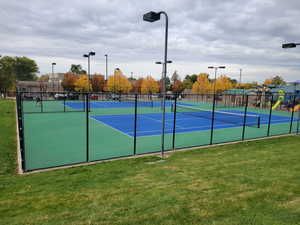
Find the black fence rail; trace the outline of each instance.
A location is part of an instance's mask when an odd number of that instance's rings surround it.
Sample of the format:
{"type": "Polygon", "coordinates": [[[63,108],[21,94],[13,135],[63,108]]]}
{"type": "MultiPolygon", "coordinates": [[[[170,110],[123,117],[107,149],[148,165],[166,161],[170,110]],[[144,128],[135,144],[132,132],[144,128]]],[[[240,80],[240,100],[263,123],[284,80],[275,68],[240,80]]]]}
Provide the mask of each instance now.
{"type": "Polygon", "coordinates": [[[151,95],[103,93],[42,92],[18,92],[16,96],[17,104],[18,127],[23,171],[28,171],[101,160],[146,154],[151,153],[169,151],[177,149],[252,139],[285,134],[299,134],[300,112],[300,96],[287,96],[283,99],[276,95],[246,95],[210,94],[168,95],[166,102],[165,123],[163,124],[162,95],[151,94],[151,95]]]}

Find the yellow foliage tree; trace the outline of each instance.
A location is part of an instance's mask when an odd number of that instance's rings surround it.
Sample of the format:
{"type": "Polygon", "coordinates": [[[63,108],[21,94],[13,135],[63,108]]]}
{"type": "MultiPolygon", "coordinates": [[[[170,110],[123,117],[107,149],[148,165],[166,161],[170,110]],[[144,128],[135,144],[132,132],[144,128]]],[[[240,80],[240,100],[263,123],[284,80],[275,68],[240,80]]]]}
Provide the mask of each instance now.
{"type": "Polygon", "coordinates": [[[110,92],[119,93],[129,93],[132,88],[132,86],[125,75],[123,75],[122,71],[118,68],[116,68],[114,72],[114,75],[109,77],[107,83],[107,88],[110,92]]]}
{"type": "Polygon", "coordinates": [[[144,79],[143,80],[141,86],[141,93],[146,94],[150,94],[157,93],[159,90],[159,84],[150,76],[148,76],[144,79]]]}
{"type": "Polygon", "coordinates": [[[268,86],[272,85],[273,82],[272,79],[266,79],[263,84],[263,85],[267,87],[268,86]]]}
{"type": "Polygon", "coordinates": [[[90,83],[87,75],[80,75],[79,80],[78,78],[75,82],[75,90],[78,91],[82,91],[82,92],[86,91],[90,91],[90,83]]]}
{"type": "Polygon", "coordinates": [[[231,82],[230,78],[224,75],[223,75],[218,78],[217,78],[215,87],[217,94],[218,92],[222,92],[224,91],[232,88],[233,86],[232,82],[231,82]]]}
{"type": "Polygon", "coordinates": [[[205,73],[201,73],[197,76],[197,80],[192,86],[192,93],[197,94],[205,94],[210,92],[211,90],[211,86],[209,81],[208,78],[209,75],[205,73]]]}

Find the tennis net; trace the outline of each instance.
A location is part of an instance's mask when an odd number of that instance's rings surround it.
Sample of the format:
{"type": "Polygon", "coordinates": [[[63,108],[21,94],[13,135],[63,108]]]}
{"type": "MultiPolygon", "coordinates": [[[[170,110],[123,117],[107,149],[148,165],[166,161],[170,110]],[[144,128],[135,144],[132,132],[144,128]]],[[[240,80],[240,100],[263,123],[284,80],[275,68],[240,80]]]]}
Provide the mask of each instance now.
{"type": "MultiPolygon", "coordinates": [[[[227,123],[234,124],[241,126],[245,125],[251,127],[255,127],[259,128],[260,126],[260,116],[256,115],[252,115],[241,113],[229,112],[223,111],[219,111],[215,110],[214,112],[211,110],[203,109],[196,107],[188,106],[176,105],[176,113],[195,117],[199,117],[208,119],[212,119],[214,115],[214,120],[227,123]]],[[[174,105],[172,105],[172,111],[174,111],[174,105]]]]}
{"type": "MultiPolygon", "coordinates": [[[[145,100],[137,99],[137,106],[148,107],[154,107],[154,104],[152,100],[145,100]]],[[[120,99],[120,102],[122,102],[134,105],[135,103],[135,97],[124,97],[120,99]]]]}

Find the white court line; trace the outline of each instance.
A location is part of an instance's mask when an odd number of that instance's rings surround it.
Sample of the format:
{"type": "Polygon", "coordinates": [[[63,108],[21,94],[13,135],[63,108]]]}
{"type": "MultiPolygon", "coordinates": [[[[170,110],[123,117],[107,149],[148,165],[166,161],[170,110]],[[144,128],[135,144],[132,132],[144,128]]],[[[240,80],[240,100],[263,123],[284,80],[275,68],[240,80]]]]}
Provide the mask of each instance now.
{"type": "MultiPolygon", "coordinates": [[[[138,115],[143,115],[143,117],[153,120],[157,122],[162,123],[162,120],[155,119],[151,117],[145,116],[144,114],[140,114],[138,115]]],[[[169,120],[165,120],[165,122],[172,126],[174,124],[172,123],[168,123],[167,121],[169,120]]],[[[178,125],[175,125],[179,127],[180,128],[184,128],[178,125]]]]}
{"type": "Polygon", "coordinates": [[[106,126],[113,129],[113,130],[118,131],[118,132],[123,134],[131,138],[133,138],[133,136],[131,136],[124,132],[109,125],[105,123],[94,118],[90,116],[91,119],[96,120],[96,121],[101,123],[106,126]]]}

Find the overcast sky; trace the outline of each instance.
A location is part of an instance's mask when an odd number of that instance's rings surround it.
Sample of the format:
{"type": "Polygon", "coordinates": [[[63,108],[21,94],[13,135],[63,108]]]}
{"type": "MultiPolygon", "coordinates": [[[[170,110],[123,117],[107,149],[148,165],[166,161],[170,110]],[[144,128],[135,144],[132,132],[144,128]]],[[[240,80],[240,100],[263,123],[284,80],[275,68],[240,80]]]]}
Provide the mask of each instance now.
{"type": "Polygon", "coordinates": [[[281,44],[287,42],[300,42],[300,0],[294,0],[183,0],[154,0],[150,1],[136,0],[95,0],[91,1],[73,0],[0,0],[0,55],[25,56],[35,59],[42,74],[51,72],[51,62],[57,62],[56,72],[65,72],[69,70],[71,64],[80,64],[86,69],[87,61],[82,55],[90,51],[96,51],[96,56],[91,59],[91,71],[105,74],[105,54],[109,54],[109,74],[117,67],[121,68],[124,73],[129,76],[132,71],[135,77],[151,75],[157,78],[161,75],[161,66],[153,63],[163,59],[164,19],[154,23],[143,22],[142,17],[145,12],[152,11],[166,11],[169,16],[169,48],[168,59],[174,62],[168,65],[168,75],[172,74],[176,69],[182,78],[187,74],[204,72],[213,73],[206,67],[212,65],[225,65],[226,69],[218,72],[238,79],[239,69],[243,68],[243,81],[262,81],[266,78],[276,75],[283,76],[285,80],[292,81],[300,78],[300,47],[292,49],[282,49],[281,44]]]}

